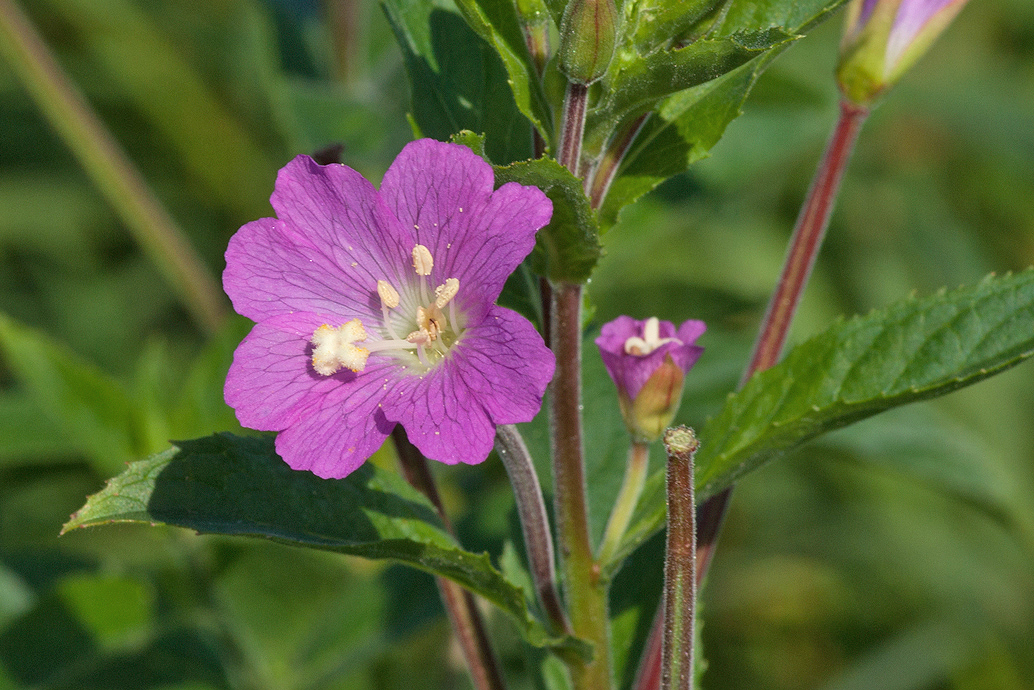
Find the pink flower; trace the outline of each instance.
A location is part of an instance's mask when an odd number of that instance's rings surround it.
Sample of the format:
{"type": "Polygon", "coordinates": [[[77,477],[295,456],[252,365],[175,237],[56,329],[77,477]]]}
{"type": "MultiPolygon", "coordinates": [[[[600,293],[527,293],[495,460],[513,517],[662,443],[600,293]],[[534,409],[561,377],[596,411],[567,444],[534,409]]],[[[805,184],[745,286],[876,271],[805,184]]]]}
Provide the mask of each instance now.
{"type": "Polygon", "coordinates": [[[491,451],[496,425],[529,421],[540,408],[545,387],[552,377],[556,361],[531,323],[513,311],[494,305],[507,278],[533,249],[536,231],[551,219],[552,204],[539,189],[509,182],[493,192],[493,168],[465,147],[425,139],[407,144],[385,174],[379,191],[347,165],[321,166],[301,155],[280,171],[271,201],[277,216],[247,223],[230,239],[223,285],[236,311],[257,323],[237,349],[226,381],[225,397],[245,427],[277,431],[276,450],[292,468],[308,470],[324,478],[343,478],[366,460],[399,422],[411,440],[426,456],[449,464],[482,462],[491,451]]]}
{"type": "Polygon", "coordinates": [[[671,322],[650,318],[642,321],[626,316],[620,317],[604,325],[596,342],[605,365],[618,390],[622,413],[630,432],[639,441],[654,441],[672,421],[680,404],[684,375],[695,363],[704,350],[694,343],[707,329],[703,321],[687,320],[676,330],[671,322]]]}

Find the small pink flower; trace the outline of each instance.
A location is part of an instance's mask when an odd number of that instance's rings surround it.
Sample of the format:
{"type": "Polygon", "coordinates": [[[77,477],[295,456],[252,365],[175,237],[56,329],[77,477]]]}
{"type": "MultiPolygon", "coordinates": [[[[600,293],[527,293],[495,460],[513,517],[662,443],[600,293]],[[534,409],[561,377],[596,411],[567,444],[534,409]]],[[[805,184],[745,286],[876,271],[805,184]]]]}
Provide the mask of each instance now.
{"type": "Polygon", "coordinates": [[[622,413],[629,430],[637,440],[650,441],[658,438],[674,417],[680,404],[684,375],[696,363],[704,349],[694,343],[706,330],[705,322],[693,320],[684,322],[677,330],[671,322],[651,318],[640,321],[627,316],[620,317],[604,325],[596,342],[605,365],[618,390],[622,413]]]}
{"type": "Polygon", "coordinates": [[[513,311],[494,305],[507,278],[533,249],[536,231],[551,219],[552,204],[539,189],[509,182],[495,191],[492,167],[465,147],[425,139],[407,144],[386,173],[379,191],[356,171],[344,165],[321,166],[301,155],[280,171],[271,201],[277,216],[245,224],[229,241],[223,283],[236,311],[257,323],[237,349],[226,381],[225,396],[244,426],[278,432],[276,450],[292,468],[308,470],[324,478],[343,478],[366,460],[399,422],[412,442],[428,457],[450,464],[482,462],[491,451],[496,425],[528,421],[537,413],[556,362],[532,324],[513,311]]]}

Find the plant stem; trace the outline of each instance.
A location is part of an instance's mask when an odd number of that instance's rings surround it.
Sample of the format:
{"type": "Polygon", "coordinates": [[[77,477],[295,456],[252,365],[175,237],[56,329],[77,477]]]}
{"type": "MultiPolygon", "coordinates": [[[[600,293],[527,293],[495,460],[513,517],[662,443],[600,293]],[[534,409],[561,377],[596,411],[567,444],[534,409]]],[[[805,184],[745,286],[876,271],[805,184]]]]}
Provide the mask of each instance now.
{"type": "Polygon", "coordinates": [[[552,309],[552,348],[557,360],[556,373],[550,387],[550,414],[554,481],[554,499],[564,590],[574,634],[594,645],[594,655],[590,663],[574,658],[569,663],[574,690],[604,690],[611,687],[607,590],[594,559],[590,541],[583,453],[581,407],[581,321],[582,285],[562,283],[554,286],[552,309]]]}
{"type": "Polygon", "coordinates": [[[664,442],[668,454],[667,477],[667,525],[664,596],[664,634],[662,648],[662,690],[692,690],[694,675],[694,645],[696,585],[696,528],[693,456],[699,444],[691,428],[680,426],[665,431],[664,442]]]}
{"type": "Polygon", "coordinates": [[[0,47],[38,106],[145,251],[177,292],[198,325],[206,332],[215,333],[226,317],[226,302],[219,284],[193,250],[185,235],[147,186],[145,180],[72,82],[63,71],[27,17],[14,0],[0,0],[0,47]]]}
{"type": "MultiPolygon", "coordinates": [[[[505,684],[497,658],[490,644],[485,625],[473,595],[456,583],[442,577],[436,577],[437,586],[457,639],[462,650],[476,690],[505,690],[505,684]]],[[[455,533],[446,513],[426,459],[408,439],[399,425],[391,432],[403,473],[408,482],[427,497],[435,508],[444,525],[450,533],[455,533]]]]}
{"type": "Polygon", "coordinates": [[[574,176],[579,176],[582,143],[586,114],[588,89],[587,85],[569,82],[565,96],[563,118],[557,157],[558,162],[568,168],[574,176]]]}
{"type": "Polygon", "coordinates": [[[556,576],[554,564],[555,553],[543,496],[536,472],[524,441],[516,427],[512,425],[502,425],[497,428],[496,445],[497,451],[505,466],[513,488],[530,566],[540,604],[557,630],[570,634],[571,630],[556,587],[556,576]]]}
{"type": "Polygon", "coordinates": [[[591,179],[587,181],[588,194],[592,208],[598,209],[602,206],[610,187],[625,156],[648,118],[649,112],[639,117],[614,139],[614,143],[607,149],[599,163],[592,172],[591,179]]]}
{"type": "Polygon", "coordinates": [[[610,562],[616,552],[627,529],[633,512],[642,493],[648,469],[649,459],[649,445],[643,442],[633,441],[629,449],[628,460],[622,485],[607,524],[597,560],[602,566],[610,562]]]}
{"type": "Polygon", "coordinates": [[[798,217],[780,278],[768,306],[750,362],[745,370],[741,386],[756,372],[769,368],[776,363],[784,346],[790,325],[821,247],[842,179],[862,125],[868,114],[868,109],[841,100],[840,115],[798,217]]]}
{"type": "MultiPolygon", "coordinates": [[[[791,323],[822,244],[842,179],[861,128],[869,113],[868,109],[841,100],[838,119],[798,216],[778,283],[770,301],[757,338],[752,356],[740,382],[740,388],[756,373],[774,365],[782,352],[791,323]]],[[[701,506],[697,516],[697,569],[696,578],[698,587],[707,573],[731,497],[733,486],[707,499],[701,506]]],[[[649,680],[656,677],[661,664],[660,654],[647,652],[641,662],[639,677],[649,680]]],[[[635,685],[636,690],[653,690],[657,685],[635,685]]]]}

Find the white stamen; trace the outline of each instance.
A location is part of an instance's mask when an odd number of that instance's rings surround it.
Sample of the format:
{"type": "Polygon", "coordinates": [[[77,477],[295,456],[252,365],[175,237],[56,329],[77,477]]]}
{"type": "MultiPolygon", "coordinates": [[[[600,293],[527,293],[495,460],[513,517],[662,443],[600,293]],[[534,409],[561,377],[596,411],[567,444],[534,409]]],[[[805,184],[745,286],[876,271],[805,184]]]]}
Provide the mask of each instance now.
{"type": "Polygon", "coordinates": [[[458,292],[459,287],[459,283],[458,279],[452,278],[448,278],[444,284],[439,286],[435,289],[435,306],[440,310],[453,299],[458,292]]]}
{"type": "Polygon", "coordinates": [[[413,266],[417,274],[423,276],[430,275],[433,267],[433,258],[428,248],[424,245],[416,244],[412,250],[413,266]]]}
{"type": "Polygon", "coordinates": [[[366,340],[367,335],[360,320],[356,318],[336,328],[323,324],[313,334],[310,341],[314,347],[312,358],[313,368],[322,376],[330,376],[345,367],[355,372],[363,371],[369,355],[369,349],[358,347],[353,343],[366,340]]]}
{"type": "Polygon", "coordinates": [[[397,307],[400,301],[400,295],[387,281],[381,280],[377,280],[377,291],[383,305],[389,308],[393,308],[397,307]]]}
{"type": "Polygon", "coordinates": [[[626,354],[640,356],[644,356],[649,354],[666,343],[673,342],[682,343],[679,339],[674,337],[662,338],[659,337],[659,320],[655,317],[650,317],[645,322],[643,328],[643,337],[633,336],[627,339],[624,344],[624,350],[626,354]]]}

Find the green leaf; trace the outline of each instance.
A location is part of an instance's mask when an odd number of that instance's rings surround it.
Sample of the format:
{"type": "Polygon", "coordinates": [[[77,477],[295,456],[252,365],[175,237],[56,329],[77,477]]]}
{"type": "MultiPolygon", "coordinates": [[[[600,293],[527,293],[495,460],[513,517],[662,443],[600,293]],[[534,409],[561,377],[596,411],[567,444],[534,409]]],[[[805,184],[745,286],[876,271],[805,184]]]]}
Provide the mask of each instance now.
{"type": "MultiPolygon", "coordinates": [[[[791,38],[800,36],[825,19],[846,0],[733,0],[719,26],[708,36],[709,40],[733,39],[739,35],[769,36],[773,43],[767,51],[750,61],[709,81],[667,97],[645,122],[626,156],[599,212],[601,229],[605,231],[616,222],[620,210],[654,188],[663,181],[688,169],[690,165],[706,155],[723,134],[727,126],[740,115],[742,106],[761,73],[790,43],[791,38]],[[781,42],[774,40],[780,35],[786,38],[781,42]]],[[[620,128],[628,128],[633,124],[625,121],[620,128]]]]}
{"type": "Polygon", "coordinates": [[[650,111],[663,99],[671,94],[709,82],[730,72],[774,47],[788,43],[795,37],[777,27],[760,31],[751,31],[714,39],[701,39],[681,48],[656,51],[642,56],[635,48],[620,51],[612,63],[602,84],[605,95],[591,110],[586,121],[585,146],[591,150],[598,150],[604,145],[614,127],[621,122],[629,122],[650,111]]]}
{"type": "Polygon", "coordinates": [[[509,84],[517,107],[539,131],[547,142],[551,139],[552,119],[540,79],[528,50],[514,0],[457,0],[456,4],[469,25],[483,40],[494,48],[506,69],[509,84]]]}
{"type": "Polygon", "coordinates": [[[465,129],[486,134],[488,154],[493,161],[504,163],[528,158],[531,154],[530,124],[519,111],[507,84],[508,74],[498,55],[466,23],[451,5],[431,0],[383,0],[383,6],[402,50],[411,86],[412,115],[422,135],[445,141],[453,134],[465,129]]]}
{"type": "MultiPolygon", "coordinates": [[[[717,493],[744,475],[812,438],[894,407],[946,394],[1004,371],[1034,354],[1034,269],[1015,275],[991,276],[974,285],[920,299],[909,299],[868,315],[840,322],[791,350],[781,363],[754,376],[739,393],[731,394],[721,412],[700,430],[701,447],[696,459],[696,483],[700,502],[717,493]]],[[[649,479],[621,552],[625,554],[662,527],[665,519],[663,478],[660,472],[649,479]]]]}
{"type": "Polygon", "coordinates": [[[575,640],[552,636],[528,611],[523,591],[505,579],[491,563],[488,555],[467,552],[446,532],[429,502],[398,476],[367,463],[343,480],[322,480],[307,472],[291,470],[275,453],[272,437],[250,438],[221,434],[186,442],[131,465],[88,501],[63,528],[63,532],[79,527],[126,521],[173,525],[211,534],[263,537],[286,544],[378,559],[391,559],[452,580],[491,601],[513,617],[529,643],[538,646],[583,646],[575,640]]]}
{"type": "Polygon", "coordinates": [[[496,183],[512,182],[539,187],[553,202],[553,213],[550,223],[537,234],[536,245],[531,256],[532,270],[555,281],[584,282],[589,278],[602,253],[597,220],[584,193],[581,181],[574,177],[568,170],[552,159],[543,158],[496,168],[496,183]]]}

